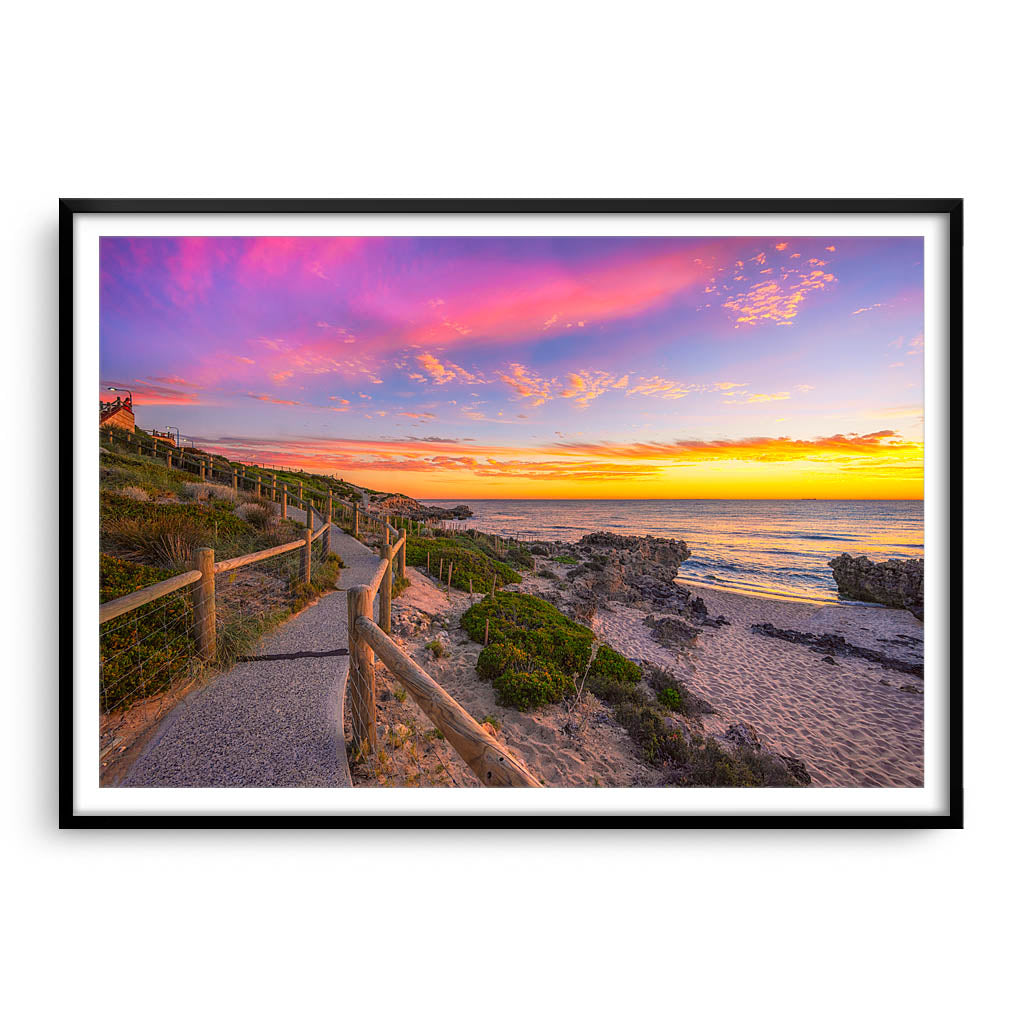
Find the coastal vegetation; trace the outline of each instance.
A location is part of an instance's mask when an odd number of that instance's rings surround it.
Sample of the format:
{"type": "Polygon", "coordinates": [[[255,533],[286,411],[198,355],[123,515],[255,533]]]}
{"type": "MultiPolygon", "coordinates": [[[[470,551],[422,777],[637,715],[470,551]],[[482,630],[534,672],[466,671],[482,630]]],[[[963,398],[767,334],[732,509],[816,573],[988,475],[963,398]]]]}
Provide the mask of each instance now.
{"type": "Polygon", "coordinates": [[[608,679],[598,673],[588,677],[587,688],[613,708],[616,719],[626,730],[647,762],[666,769],[666,783],[682,786],[707,787],[793,787],[799,784],[784,762],[750,747],[740,747],[731,751],[693,727],[693,719],[714,710],[709,705],[692,694],[685,685],[663,670],[652,665],[644,665],[644,681],[657,695],[655,701],[648,697],[636,680],[608,679]]]}
{"type": "MultiPolygon", "coordinates": [[[[194,475],[158,463],[148,457],[103,450],[100,459],[100,601],[107,602],[192,568],[194,552],[201,547],[213,548],[219,560],[253,552],[296,540],[302,535],[302,525],[290,519],[281,519],[277,505],[264,499],[236,496],[231,487],[196,481],[194,475]]],[[[201,671],[194,650],[191,609],[186,591],[179,590],[109,622],[101,631],[102,710],[109,711],[129,698],[150,696],[201,671]]],[[[334,587],[342,561],[332,552],[314,561],[308,584],[299,571],[299,553],[292,552],[255,567],[226,573],[218,585],[218,613],[215,665],[225,667],[250,648],[262,634],[334,587]]]]}
{"type": "Polygon", "coordinates": [[[499,593],[473,605],[462,615],[461,624],[472,640],[486,644],[477,661],[478,675],[492,681],[500,704],[524,710],[560,701],[574,691],[573,680],[589,670],[611,680],[637,680],[641,669],[608,646],[598,644],[591,629],[567,618],[550,603],[538,597],[515,593],[499,593]]]}
{"type": "MultiPolygon", "coordinates": [[[[471,586],[475,593],[484,593],[493,586],[502,587],[508,584],[521,582],[523,576],[498,556],[496,549],[482,537],[459,534],[436,537],[412,536],[407,538],[407,564],[425,568],[429,562],[432,575],[437,573],[442,564],[452,567],[451,586],[456,589],[468,592],[471,586]]],[[[447,569],[443,569],[443,582],[447,583],[447,569]]]]}

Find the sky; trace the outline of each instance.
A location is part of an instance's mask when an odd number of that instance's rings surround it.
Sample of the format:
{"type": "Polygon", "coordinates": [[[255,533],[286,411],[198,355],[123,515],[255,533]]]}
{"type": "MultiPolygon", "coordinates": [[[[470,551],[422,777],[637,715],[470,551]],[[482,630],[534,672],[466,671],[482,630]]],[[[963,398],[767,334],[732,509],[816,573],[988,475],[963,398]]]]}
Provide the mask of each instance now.
{"type": "Polygon", "coordinates": [[[200,446],[235,459],[325,472],[372,488],[427,498],[919,498],[923,497],[923,243],[919,237],[103,237],[100,242],[100,396],[109,400],[109,386],[131,389],[139,427],[176,429],[200,446]]]}

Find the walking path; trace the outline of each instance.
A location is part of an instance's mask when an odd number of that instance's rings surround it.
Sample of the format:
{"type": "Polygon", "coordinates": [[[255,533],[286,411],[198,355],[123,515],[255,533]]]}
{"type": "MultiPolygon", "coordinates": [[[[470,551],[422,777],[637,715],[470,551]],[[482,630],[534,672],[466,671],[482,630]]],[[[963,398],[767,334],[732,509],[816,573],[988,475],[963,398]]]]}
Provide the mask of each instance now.
{"type": "MultiPolygon", "coordinates": [[[[348,673],[347,588],[369,582],[381,557],[333,525],[329,542],[344,564],[335,590],[265,637],[258,648],[228,671],[218,675],[168,714],[121,784],[128,787],[351,787],[343,731],[343,704],[348,673]]],[[[305,522],[305,513],[290,508],[290,516],[305,522]]]]}

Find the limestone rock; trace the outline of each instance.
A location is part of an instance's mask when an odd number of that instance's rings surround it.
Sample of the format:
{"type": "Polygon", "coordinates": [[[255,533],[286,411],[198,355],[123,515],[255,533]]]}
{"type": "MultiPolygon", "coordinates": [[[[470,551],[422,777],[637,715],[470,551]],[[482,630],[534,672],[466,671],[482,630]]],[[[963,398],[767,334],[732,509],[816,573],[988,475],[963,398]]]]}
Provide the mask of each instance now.
{"type": "Polygon", "coordinates": [[[848,599],[875,602],[891,607],[909,609],[918,619],[923,619],[924,597],[924,559],[893,559],[880,563],[874,563],[863,555],[855,558],[845,553],[829,561],[840,596],[848,599]]]}
{"type": "Polygon", "coordinates": [[[760,738],[753,726],[743,721],[731,724],[722,737],[727,741],[739,747],[745,747],[759,752],[762,745],[760,738]]]}

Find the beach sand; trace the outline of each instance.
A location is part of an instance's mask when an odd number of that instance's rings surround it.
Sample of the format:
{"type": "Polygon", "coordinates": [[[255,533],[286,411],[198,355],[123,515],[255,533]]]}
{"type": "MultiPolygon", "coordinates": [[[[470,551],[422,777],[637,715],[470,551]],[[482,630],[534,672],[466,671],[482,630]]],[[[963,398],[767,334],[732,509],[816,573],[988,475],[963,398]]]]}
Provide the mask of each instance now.
{"type": "MultiPolygon", "coordinates": [[[[704,598],[711,616],[724,615],[730,625],[704,628],[693,646],[677,653],[658,645],[643,620],[650,613],[618,603],[597,611],[591,625],[600,638],[631,659],[653,662],[668,670],[716,709],[703,722],[705,733],[721,737],[734,722],[751,724],[767,749],[804,760],[816,787],[919,786],[923,784],[923,689],[922,679],[854,657],[838,657],[834,666],[807,647],[752,633],[750,625],[763,622],[811,633],[841,633],[849,642],[909,660],[919,655],[923,625],[908,612],[865,605],[815,604],[745,596],[707,588],[690,588],[704,598]]],[[[658,786],[660,773],[645,762],[608,707],[588,693],[579,733],[566,733],[566,707],[550,706],[526,713],[498,706],[491,683],[478,677],[474,666],[481,649],[457,625],[471,599],[454,589],[449,597],[424,575],[409,567],[410,586],[394,603],[395,641],[479,722],[489,716],[498,723],[497,738],[551,786],[658,786]],[[438,659],[425,646],[436,639],[449,655],[438,659]]],[[[431,736],[432,724],[378,661],[379,691],[389,693],[381,702],[382,756],[353,770],[354,785],[480,785],[445,740],[431,736]]],[[[530,576],[512,589],[553,597],[549,582],[530,576]]]]}
{"type": "Polygon", "coordinates": [[[905,685],[923,691],[921,679],[856,658],[838,657],[834,666],[807,647],[753,633],[749,626],[759,622],[810,633],[839,633],[852,643],[904,658],[919,654],[923,640],[923,624],[907,611],[865,605],[817,604],[753,597],[707,588],[689,587],[703,598],[712,617],[723,615],[731,625],[704,629],[692,649],[677,655],[654,643],[641,611],[620,606],[596,613],[594,631],[628,657],[652,661],[670,670],[715,707],[717,715],[704,720],[707,730],[716,734],[738,720],[753,725],[768,748],[805,760],[815,785],[849,787],[880,786],[920,787],[923,783],[923,693],[901,690],[905,685]]]}

